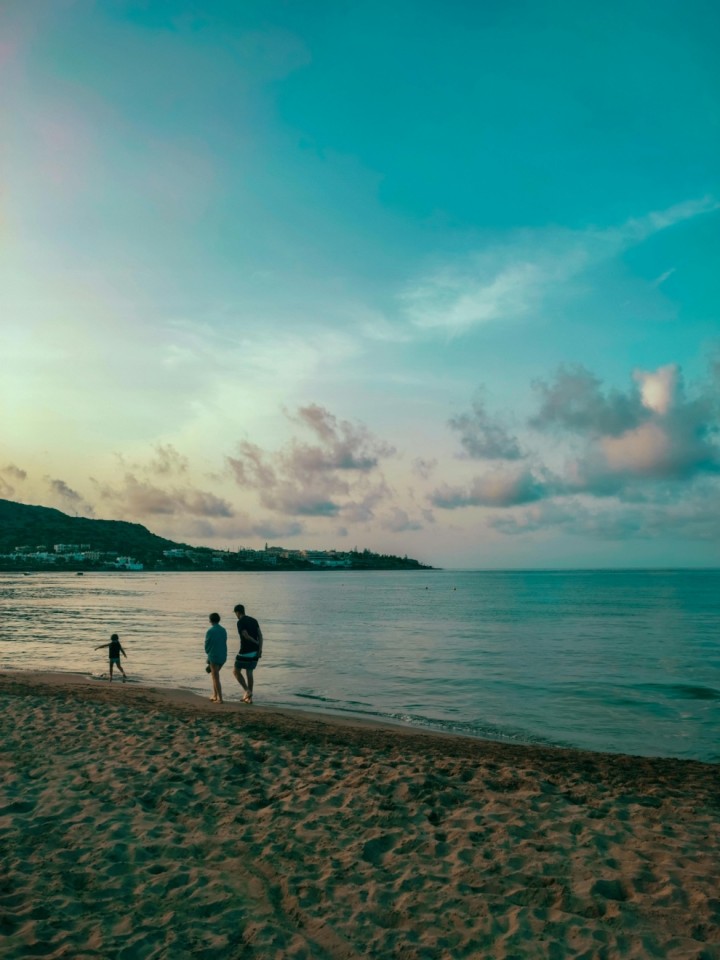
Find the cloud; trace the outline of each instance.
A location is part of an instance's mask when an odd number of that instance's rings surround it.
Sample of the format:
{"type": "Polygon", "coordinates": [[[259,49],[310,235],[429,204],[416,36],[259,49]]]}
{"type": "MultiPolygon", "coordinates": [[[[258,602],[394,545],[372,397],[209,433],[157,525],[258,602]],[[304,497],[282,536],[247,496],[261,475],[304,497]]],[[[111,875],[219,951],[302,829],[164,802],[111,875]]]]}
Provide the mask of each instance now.
{"type": "Polygon", "coordinates": [[[421,458],[414,458],[412,465],[412,471],[418,476],[423,479],[429,479],[429,478],[438,466],[438,459],[432,459],[429,460],[421,458]]]}
{"type": "Polygon", "coordinates": [[[314,471],[319,470],[351,470],[368,471],[376,467],[380,456],[389,456],[394,452],[393,448],[371,436],[366,427],[361,425],[354,425],[346,421],[339,421],[324,408],[314,404],[299,409],[296,419],[299,423],[308,426],[320,439],[322,447],[317,447],[295,444],[292,451],[293,466],[314,471]]]}
{"type": "Polygon", "coordinates": [[[17,490],[16,484],[22,484],[27,478],[27,472],[19,468],[13,464],[9,464],[0,470],[0,497],[7,499],[12,499],[16,496],[17,490]]]}
{"type": "Polygon", "coordinates": [[[423,529],[423,524],[417,520],[411,519],[405,510],[395,507],[386,515],[380,518],[381,526],[385,529],[395,533],[399,533],[411,531],[415,531],[423,529]]]}
{"type": "Polygon", "coordinates": [[[720,202],[709,196],[696,200],[691,200],[605,230],[590,228],[579,231],[555,228],[535,231],[518,231],[459,261],[437,267],[408,285],[400,297],[403,313],[411,324],[420,329],[443,329],[450,333],[461,334],[476,326],[492,322],[515,320],[536,312],[548,298],[571,295],[571,283],[583,274],[646,240],[655,234],[683,221],[720,209],[720,202]]]}
{"type": "Polygon", "coordinates": [[[63,510],[70,509],[77,513],[82,513],[90,516],[94,515],[94,509],[85,499],[82,495],[70,487],[64,480],[45,477],[45,480],[49,487],[54,500],[63,510]]]}
{"type": "Polygon", "coordinates": [[[430,501],[436,507],[450,510],[466,507],[496,507],[505,508],[538,500],[547,495],[548,491],[545,484],[536,478],[530,470],[525,469],[512,472],[498,471],[474,478],[467,487],[443,485],[431,494],[430,501]]]}
{"type": "Polygon", "coordinates": [[[228,502],[212,493],[191,487],[168,489],[164,489],[143,480],[139,480],[132,474],[126,474],[121,485],[99,485],[99,493],[102,499],[111,502],[122,515],[128,517],[169,516],[188,515],[198,517],[233,517],[234,511],[228,502]]]}
{"type": "Polygon", "coordinates": [[[150,462],[148,470],[158,475],[165,476],[172,474],[183,474],[187,472],[189,464],[188,459],[182,455],[170,444],[157,444],[155,448],[155,456],[150,462]]]}
{"type": "MultiPolygon", "coordinates": [[[[552,379],[534,383],[538,408],[528,423],[538,434],[532,467],[496,470],[459,485],[442,484],[430,494],[430,503],[439,508],[491,507],[507,509],[551,499],[559,511],[563,502],[578,496],[599,498],[647,506],[677,503],[705,478],[712,484],[720,474],[720,397],[714,372],[709,381],[686,389],[679,365],[667,364],[653,371],[635,370],[626,389],[606,388],[594,374],[581,367],[561,367],[552,379]],[[552,431],[560,444],[561,468],[551,472],[540,456],[543,432],[552,431]]],[[[514,439],[489,418],[482,403],[476,403],[472,415],[466,414],[451,421],[469,454],[485,456],[515,451],[514,439]]],[[[561,516],[547,507],[542,518],[561,516]]],[[[521,522],[510,517],[507,521],[508,531],[521,522]]],[[[523,522],[525,530],[532,514],[526,513],[523,522]]]]}
{"type": "Polygon", "coordinates": [[[660,287],[666,281],[676,272],[676,268],[672,267],[665,271],[660,275],[653,281],[653,286],[660,287]]]}
{"type": "Polygon", "coordinates": [[[531,262],[497,265],[488,256],[476,256],[464,267],[446,267],[407,289],[401,298],[406,314],[413,324],[421,328],[443,327],[456,332],[462,332],[476,325],[496,320],[524,316],[538,300],[546,283],[546,272],[540,264],[531,262]]]}
{"type": "Polygon", "coordinates": [[[614,389],[603,393],[600,380],[581,365],[561,366],[552,382],[534,381],[533,387],[539,400],[539,410],[530,420],[530,425],[538,429],[555,428],[588,436],[619,435],[637,426],[643,415],[642,404],[638,393],[624,394],[614,389]]]}
{"type": "Polygon", "coordinates": [[[473,402],[471,411],[449,419],[449,426],[460,434],[460,441],[466,455],[473,459],[499,459],[516,460],[524,457],[517,440],[499,420],[492,418],[485,408],[484,400],[478,396],[473,402]]]}
{"type": "Polygon", "coordinates": [[[27,472],[23,469],[19,468],[13,464],[9,464],[0,471],[7,476],[11,477],[15,482],[24,482],[27,478],[27,472]]]}
{"type": "Polygon", "coordinates": [[[678,383],[678,365],[671,364],[660,368],[653,373],[637,370],[634,374],[634,379],[640,384],[641,398],[643,406],[661,415],[667,414],[675,395],[678,383]]]}
{"type": "Polygon", "coordinates": [[[394,454],[393,448],[372,436],[365,426],[339,420],[322,406],[310,404],[287,416],[290,420],[314,434],[316,443],[308,443],[293,439],[280,451],[268,452],[253,443],[244,440],[238,444],[238,456],[227,456],[227,463],[236,482],[243,488],[256,491],[262,506],[272,511],[292,516],[334,517],[341,513],[349,516],[368,509],[368,492],[364,489],[371,474],[377,471],[381,458],[394,454]],[[358,504],[358,492],[367,499],[358,504]]]}
{"type": "Polygon", "coordinates": [[[274,540],[286,537],[295,537],[304,533],[304,525],[296,521],[281,523],[265,518],[258,520],[245,512],[229,519],[219,518],[215,519],[197,518],[183,524],[182,533],[177,535],[186,538],[200,538],[224,542],[223,543],[264,540],[274,540]]]}
{"type": "Polygon", "coordinates": [[[683,539],[720,543],[720,513],[717,509],[717,490],[713,489],[679,502],[664,504],[605,505],[601,507],[592,507],[573,498],[560,503],[546,502],[535,504],[522,511],[495,516],[489,519],[489,525],[494,529],[509,536],[523,536],[550,531],[560,532],[573,536],[604,541],[683,539]]]}
{"type": "Polygon", "coordinates": [[[53,493],[62,498],[71,502],[80,503],[83,499],[81,495],[69,487],[64,480],[47,478],[47,481],[53,493]]]}
{"type": "Polygon", "coordinates": [[[369,485],[360,496],[357,491],[354,500],[350,500],[343,505],[343,519],[348,522],[357,523],[368,523],[375,517],[377,509],[382,505],[390,502],[393,496],[392,492],[382,478],[379,482],[369,485]]]}
{"type": "Polygon", "coordinates": [[[687,479],[704,472],[717,472],[720,466],[720,451],[714,440],[719,428],[717,395],[710,389],[701,390],[695,398],[686,399],[680,368],[672,363],[650,372],[636,369],[633,374],[634,383],[625,392],[618,390],[603,391],[600,380],[581,367],[561,368],[551,382],[534,383],[541,407],[529,424],[539,429],[554,429],[586,442],[584,450],[568,467],[569,488],[605,495],[618,492],[631,481],[641,479],[676,480],[687,479]]]}
{"type": "Polygon", "coordinates": [[[662,211],[651,212],[644,217],[630,220],[617,231],[610,231],[619,233],[619,242],[624,246],[629,246],[642,241],[661,231],[673,226],[676,224],[720,209],[720,202],[709,194],[699,199],[686,201],[674,205],[662,211]]]}

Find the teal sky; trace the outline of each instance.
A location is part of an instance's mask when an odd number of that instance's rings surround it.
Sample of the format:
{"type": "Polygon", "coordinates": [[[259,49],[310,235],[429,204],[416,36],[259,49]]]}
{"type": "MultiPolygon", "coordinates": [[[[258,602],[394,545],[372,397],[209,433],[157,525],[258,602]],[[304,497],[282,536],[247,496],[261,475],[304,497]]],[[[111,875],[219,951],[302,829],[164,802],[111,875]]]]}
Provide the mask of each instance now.
{"type": "Polygon", "coordinates": [[[0,267],[1,371],[0,496],[89,516],[134,520],[174,539],[217,546],[366,547],[458,567],[718,565],[720,561],[720,269],[720,9],[711,2],[502,2],[292,3],[168,0],[9,0],[0,7],[1,247],[0,267]]]}

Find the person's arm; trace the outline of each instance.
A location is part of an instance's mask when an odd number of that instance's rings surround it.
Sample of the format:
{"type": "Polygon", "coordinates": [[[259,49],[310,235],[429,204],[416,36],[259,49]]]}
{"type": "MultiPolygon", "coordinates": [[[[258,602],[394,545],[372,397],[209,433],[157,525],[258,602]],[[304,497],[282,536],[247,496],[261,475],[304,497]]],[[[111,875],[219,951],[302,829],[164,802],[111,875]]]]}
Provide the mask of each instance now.
{"type": "Polygon", "coordinates": [[[257,652],[258,658],[261,656],[262,644],[262,634],[258,625],[258,633],[257,637],[253,636],[250,632],[245,629],[242,630],[241,635],[244,639],[249,640],[250,642],[255,648],[257,652]]]}
{"type": "Polygon", "coordinates": [[[127,654],[121,644],[120,646],[120,650],[125,657],[127,658],[127,654]]]}
{"type": "Polygon", "coordinates": [[[95,650],[98,650],[102,648],[109,648],[110,644],[108,642],[107,644],[103,644],[95,647],[95,650]]]}

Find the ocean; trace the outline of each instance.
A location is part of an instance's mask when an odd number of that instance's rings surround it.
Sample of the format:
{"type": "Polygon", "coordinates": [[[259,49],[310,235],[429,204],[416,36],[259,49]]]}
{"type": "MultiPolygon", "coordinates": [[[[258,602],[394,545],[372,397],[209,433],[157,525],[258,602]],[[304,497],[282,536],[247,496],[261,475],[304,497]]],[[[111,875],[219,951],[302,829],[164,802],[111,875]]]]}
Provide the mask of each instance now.
{"type": "MultiPolygon", "coordinates": [[[[129,657],[122,662],[131,681],[180,688],[210,696],[203,646],[209,612],[218,611],[228,631],[231,655],[237,640],[233,607],[239,601],[260,621],[265,638],[264,655],[256,673],[255,703],[329,712],[508,742],[564,746],[619,753],[687,758],[711,762],[720,761],[720,570],[504,572],[446,571],[355,572],[339,570],[285,573],[66,573],[0,574],[0,669],[80,672],[101,679],[107,668],[107,650],[93,651],[117,631],[129,657]]],[[[222,674],[226,699],[241,699],[231,672],[232,655],[222,674]]]]}

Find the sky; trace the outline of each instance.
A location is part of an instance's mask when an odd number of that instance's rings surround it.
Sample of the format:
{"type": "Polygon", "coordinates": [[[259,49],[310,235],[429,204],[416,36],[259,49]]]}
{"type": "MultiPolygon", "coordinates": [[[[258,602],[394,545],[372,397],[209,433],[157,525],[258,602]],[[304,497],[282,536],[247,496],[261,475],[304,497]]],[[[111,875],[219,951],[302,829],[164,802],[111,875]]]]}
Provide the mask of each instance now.
{"type": "Polygon", "coordinates": [[[309,0],[4,0],[0,5],[0,497],[82,516],[133,521],[173,540],[212,547],[367,548],[453,569],[719,566],[720,554],[720,8],[711,0],[396,0],[392,3],[309,0]]]}

